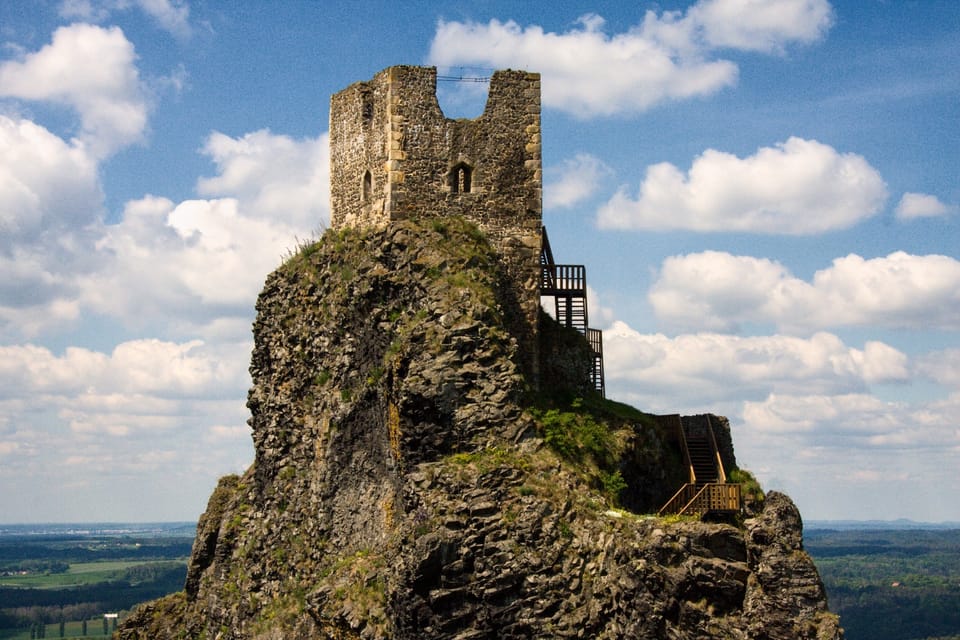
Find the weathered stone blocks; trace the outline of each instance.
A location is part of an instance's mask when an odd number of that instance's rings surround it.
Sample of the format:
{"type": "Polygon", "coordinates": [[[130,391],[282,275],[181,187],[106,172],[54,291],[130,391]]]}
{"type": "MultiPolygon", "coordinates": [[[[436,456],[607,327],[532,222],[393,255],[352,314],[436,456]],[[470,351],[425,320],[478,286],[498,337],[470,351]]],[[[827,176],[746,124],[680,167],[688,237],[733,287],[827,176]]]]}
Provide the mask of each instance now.
{"type": "Polygon", "coordinates": [[[534,381],[539,371],[536,336],[539,305],[539,263],[542,205],[542,181],[539,74],[522,71],[498,71],[492,76],[484,114],[473,120],[445,118],[436,97],[436,68],[393,66],[377,74],[369,81],[356,83],[331,97],[330,117],[331,161],[331,223],[334,228],[346,226],[381,228],[393,220],[460,215],[479,225],[499,253],[521,314],[508,323],[521,346],[521,364],[534,381]],[[369,197],[360,187],[366,175],[371,176],[369,197]]]}

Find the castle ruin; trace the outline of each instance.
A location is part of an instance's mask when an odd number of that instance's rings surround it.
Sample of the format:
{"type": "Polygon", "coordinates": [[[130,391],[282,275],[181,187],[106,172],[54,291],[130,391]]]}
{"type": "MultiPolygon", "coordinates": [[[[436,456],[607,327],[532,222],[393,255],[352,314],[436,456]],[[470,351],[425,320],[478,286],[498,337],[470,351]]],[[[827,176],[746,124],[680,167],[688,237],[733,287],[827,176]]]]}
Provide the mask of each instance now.
{"type": "MultiPolygon", "coordinates": [[[[497,251],[521,317],[506,319],[519,341],[524,368],[537,380],[539,369],[537,339],[541,295],[556,295],[558,314],[577,308],[564,321],[585,333],[597,349],[599,334],[586,329],[585,278],[576,291],[565,291],[557,287],[556,272],[542,223],[542,177],[539,73],[501,69],[491,76],[485,111],[476,119],[450,119],[444,116],[436,97],[436,67],[392,66],[376,74],[371,80],[354,84],[332,96],[330,114],[331,176],[331,227],[384,227],[392,220],[459,215],[477,224],[497,251]]],[[[598,387],[602,391],[602,365],[598,387]]]]}

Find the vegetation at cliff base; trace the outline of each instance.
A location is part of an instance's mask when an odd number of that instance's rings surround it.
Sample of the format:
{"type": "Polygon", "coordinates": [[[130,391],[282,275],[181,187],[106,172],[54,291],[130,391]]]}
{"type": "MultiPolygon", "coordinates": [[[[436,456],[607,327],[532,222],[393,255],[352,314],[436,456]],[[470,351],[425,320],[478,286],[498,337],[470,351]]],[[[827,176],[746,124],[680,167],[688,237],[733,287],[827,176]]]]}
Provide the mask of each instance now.
{"type": "Polygon", "coordinates": [[[592,486],[602,492],[612,504],[618,505],[621,492],[629,487],[620,469],[627,439],[635,436],[633,423],[648,423],[648,416],[628,406],[595,397],[589,399],[575,398],[565,408],[557,407],[553,398],[550,408],[533,408],[531,413],[537,422],[545,443],[558,455],[573,466],[592,486]]]}
{"type": "Polygon", "coordinates": [[[764,493],[759,482],[751,472],[747,470],[738,468],[730,471],[728,478],[729,482],[741,484],[741,489],[742,495],[745,500],[750,500],[759,504],[762,504],[764,497],[764,493]]]}

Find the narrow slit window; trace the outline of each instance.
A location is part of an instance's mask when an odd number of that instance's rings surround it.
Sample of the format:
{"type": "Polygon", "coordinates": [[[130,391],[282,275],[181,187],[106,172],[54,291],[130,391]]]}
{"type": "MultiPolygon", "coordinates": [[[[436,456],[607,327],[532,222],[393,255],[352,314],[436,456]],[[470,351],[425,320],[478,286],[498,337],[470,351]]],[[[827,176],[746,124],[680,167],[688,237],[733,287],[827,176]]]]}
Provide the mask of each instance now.
{"type": "Polygon", "coordinates": [[[369,92],[364,92],[362,95],[362,117],[365,123],[369,125],[373,118],[374,110],[373,99],[369,92]]]}
{"type": "Polygon", "coordinates": [[[372,187],[372,177],[371,173],[368,169],[363,176],[361,190],[361,201],[363,204],[367,204],[371,201],[372,187]]]}
{"type": "Polygon", "coordinates": [[[470,166],[465,163],[459,163],[452,169],[449,178],[451,193],[471,193],[472,171],[470,166]]]}

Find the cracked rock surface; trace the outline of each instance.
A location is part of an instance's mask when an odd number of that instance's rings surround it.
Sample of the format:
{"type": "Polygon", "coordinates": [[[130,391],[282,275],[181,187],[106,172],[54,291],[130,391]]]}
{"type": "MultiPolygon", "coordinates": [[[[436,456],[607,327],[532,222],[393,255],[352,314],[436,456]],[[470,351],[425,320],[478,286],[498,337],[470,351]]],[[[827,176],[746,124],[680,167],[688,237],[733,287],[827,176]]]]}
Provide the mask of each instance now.
{"type": "MultiPolygon", "coordinates": [[[[269,276],[258,301],[248,403],[256,458],[245,474],[222,478],[199,522],[184,591],[141,606],[116,632],[120,639],[509,638],[835,639],[842,635],[811,559],[803,550],[801,515],[787,496],[775,492],[752,504],[737,525],[649,516],[683,470],[652,423],[618,417],[616,464],[626,482],[619,494],[621,510],[587,472],[549,447],[527,381],[517,364],[519,344],[509,330],[512,309],[492,249],[473,226],[452,219],[441,223],[396,223],[381,231],[329,231],[269,276]]],[[[553,350],[541,344],[554,385],[582,392],[584,371],[574,349],[553,350]]]]}

